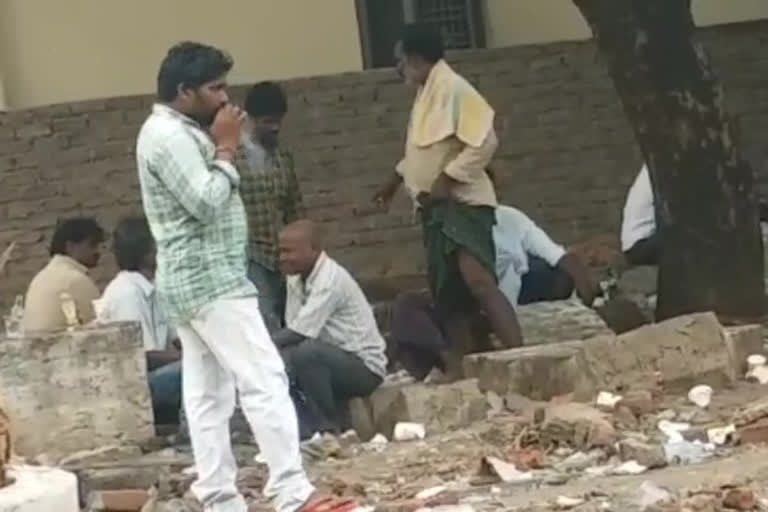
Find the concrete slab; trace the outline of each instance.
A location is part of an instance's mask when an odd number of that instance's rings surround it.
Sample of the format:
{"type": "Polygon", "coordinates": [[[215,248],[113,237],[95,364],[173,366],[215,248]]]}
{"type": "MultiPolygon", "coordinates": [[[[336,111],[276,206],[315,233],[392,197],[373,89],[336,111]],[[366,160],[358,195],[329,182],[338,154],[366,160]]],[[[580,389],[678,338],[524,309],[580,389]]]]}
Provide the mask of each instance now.
{"type": "Polygon", "coordinates": [[[79,512],[78,487],[77,479],[74,474],[53,468],[38,466],[9,466],[8,475],[15,479],[14,483],[0,490],[0,510],[4,511],[25,512],[79,512]]]}
{"type": "Polygon", "coordinates": [[[145,356],[138,324],[120,323],[41,336],[1,340],[4,355],[0,360],[0,386],[15,436],[15,449],[18,454],[32,456],[45,453],[55,457],[118,443],[138,443],[154,435],[153,416],[147,380],[145,356]]]}
{"type": "Polygon", "coordinates": [[[666,385],[682,387],[705,383],[715,386],[727,385],[739,377],[744,354],[758,347],[756,327],[736,328],[726,332],[711,312],[685,316],[646,326],[619,336],[598,336],[587,340],[529,347],[467,356],[464,361],[465,376],[478,379],[481,391],[493,391],[502,396],[514,392],[538,400],[548,400],[555,396],[571,392],[575,393],[577,399],[591,398],[597,390],[616,390],[647,387],[655,381],[657,373],[663,378],[666,385]]]}
{"type": "Polygon", "coordinates": [[[469,355],[464,360],[465,377],[478,379],[479,388],[484,392],[491,391],[503,397],[512,394],[519,394],[535,400],[548,400],[555,396],[574,392],[581,397],[591,397],[596,389],[597,383],[589,368],[584,357],[583,342],[577,341],[552,344],[547,344],[510,350],[469,355]]]}
{"type": "Polygon", "coordinates": [[[369,398],[353,400],[350,404],[350,418],[352,425],[362,440],[368,440],[379,432],[391,439],[395,425],[399,422],[412,422],[424,424],[428,435],[452,429],[462,428],[476,421],[485,419],[488,406],[485,397],[479,390],[477,380],[471,379],[444,385],[412,384],[384,386],[374,392],[369,398]]]}

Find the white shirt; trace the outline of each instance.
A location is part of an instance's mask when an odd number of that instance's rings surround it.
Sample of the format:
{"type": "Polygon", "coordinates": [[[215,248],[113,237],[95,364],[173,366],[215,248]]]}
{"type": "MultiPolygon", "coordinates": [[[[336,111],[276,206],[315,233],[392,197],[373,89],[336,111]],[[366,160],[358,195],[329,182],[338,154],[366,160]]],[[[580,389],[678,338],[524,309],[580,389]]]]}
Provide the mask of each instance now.
{"type": "Polygon", "coordinates": [[[105,322],[126,321],[140,322],[142,329],[145,351],[159,351],[168,350],[169,342],[176,336],[169,324],[168,314],[161,306],[158,300],[154,285],[140,272],[130,271],[120,271],[107,286],[101,298],[101,307],[100,320],[105,322]]]}
{"type": "Polygon", "coordinates": [[[656,229],[653,192],[647,166],[644,164],[629,191],[624,208],[621,235],[622,252],[630,249],[639,241],[647,238],[654,234],[656,229]]]}
{"type": "Polygon", "coordinates": [[[517,304],[522,282],[522,276],[528,272],[529,268],[528,254],[536,256],[544,260],[550,265],[554,267],[566,253],[563,247],[554,243],[545,232],[520,210],[507,206],[500,206],[495,209],[497,222],[493,229],[494,242],[496,246],[496,270],[499,283],[499,288],[513,306],[517,304]]]}
{"type": "Polygon", "coordinates": [[[286,311],[285,316],[287,327],[291,330],[308,338],[330,344],[358,356],[372,372],[382,377],[386,375],[387,359],[385,353],[386,344],[380,333],[371,307],[358,284],[346,270],[323,252],[318,258],[311,274],[305,282],[301,276],[296,275],[287,277],[286,311]]]}

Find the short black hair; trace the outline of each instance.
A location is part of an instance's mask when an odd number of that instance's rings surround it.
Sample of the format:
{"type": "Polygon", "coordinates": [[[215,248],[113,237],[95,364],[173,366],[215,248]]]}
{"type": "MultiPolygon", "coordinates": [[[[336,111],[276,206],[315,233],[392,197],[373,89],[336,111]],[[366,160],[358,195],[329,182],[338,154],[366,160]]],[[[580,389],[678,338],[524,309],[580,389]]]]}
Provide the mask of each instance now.
{"type": "Polygon", "coordinates": [[[129,271],[137,271],[141,269],[145,261],[146,256],[155,250],[155,244],[146,218],[142,216],[137,216],[133,217],[127,217],[120,220],[115,228],[113,236],[113,250],[119,269],[129,271]]]}
{"type": "Polygon", "coordinates": [[[57,224],[51,241],[50,252],[51,256],[56,255],[66,255],[66,249],[67,243],[80,243],[87,240],[97,243],[104,242],[104,231],[94,218],[78,217],[74,218],[60,220],[57,224]]]}
{"type": "Polygon", "coordinates": [[[435,63],[444,58],[444,46],[441,34],[435,28],[430,25],[422,24],[411,24],[405,26],[402,39],[402,50],[405,55],[419,55],[430,63],[435,63]]]}
{"type": "Polygon", "coordinates": [[[233,60],[229,54],[217,48],[195,42],[181,42],[170,48],[162,62],[157,77],[157,96],[160,101],[167,102],[175,100],[178,94],[179,87],[193,89],[199,88],[204,84],[217,79],[229,72],[233,66],[233,60]]]}
{"type": "Polygon", "coordinates": [[[277,83],[269,81],[263,81],[252,86],[247,94],[245,102],[245,111],[252,117],[277,116],[283,116],[287,111],[287,102],[285,94],[282,88],[277,83]]]}

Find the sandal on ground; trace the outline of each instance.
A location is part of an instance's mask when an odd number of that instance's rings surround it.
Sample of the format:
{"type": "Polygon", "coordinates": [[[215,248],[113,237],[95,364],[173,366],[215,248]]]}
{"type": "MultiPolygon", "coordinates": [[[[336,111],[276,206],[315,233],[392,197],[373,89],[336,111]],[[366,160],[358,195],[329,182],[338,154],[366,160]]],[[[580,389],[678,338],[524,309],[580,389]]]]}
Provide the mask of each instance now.
{"type": "Polygon", "coordinates": [[[311,500],[301,508],[297,512],[353,512],[357,507],[356,503],[352,500],[348,499],[339,500],[331,497],[324,497],[311,500]]]}

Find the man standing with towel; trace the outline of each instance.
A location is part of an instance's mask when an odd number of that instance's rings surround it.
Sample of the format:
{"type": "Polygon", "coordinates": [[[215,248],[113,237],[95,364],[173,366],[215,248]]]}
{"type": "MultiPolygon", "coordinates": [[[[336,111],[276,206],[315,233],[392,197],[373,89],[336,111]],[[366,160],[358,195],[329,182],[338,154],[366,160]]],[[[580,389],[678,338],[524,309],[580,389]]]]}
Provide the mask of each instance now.
{"type": "Polygon", "coordinates": [[[521,335],[514,309],[498,287],[495,275],[495,250],[493,238],[497,200],[493,184],[486,170],[498,145],[493,125],[495,112],[480,94],[445,62],[442,38],[425,26],[411,25],[406,27],[402,43],[402,60],[398,67],[409,81],[420,86],[410,116],[404,157],[397,166],[395,176],[374,198],[381,207],[387,207],[400,184],[404,183],[421,215],[426,252],[429,287],[440,317],[444,320],[451,349],[443,355],[450,375],[455,378],[461,374],[461,357],[473,347],[468,318],[479,308],[484,310],[499,341],[506,347],[521,346],[521,335]]]}

